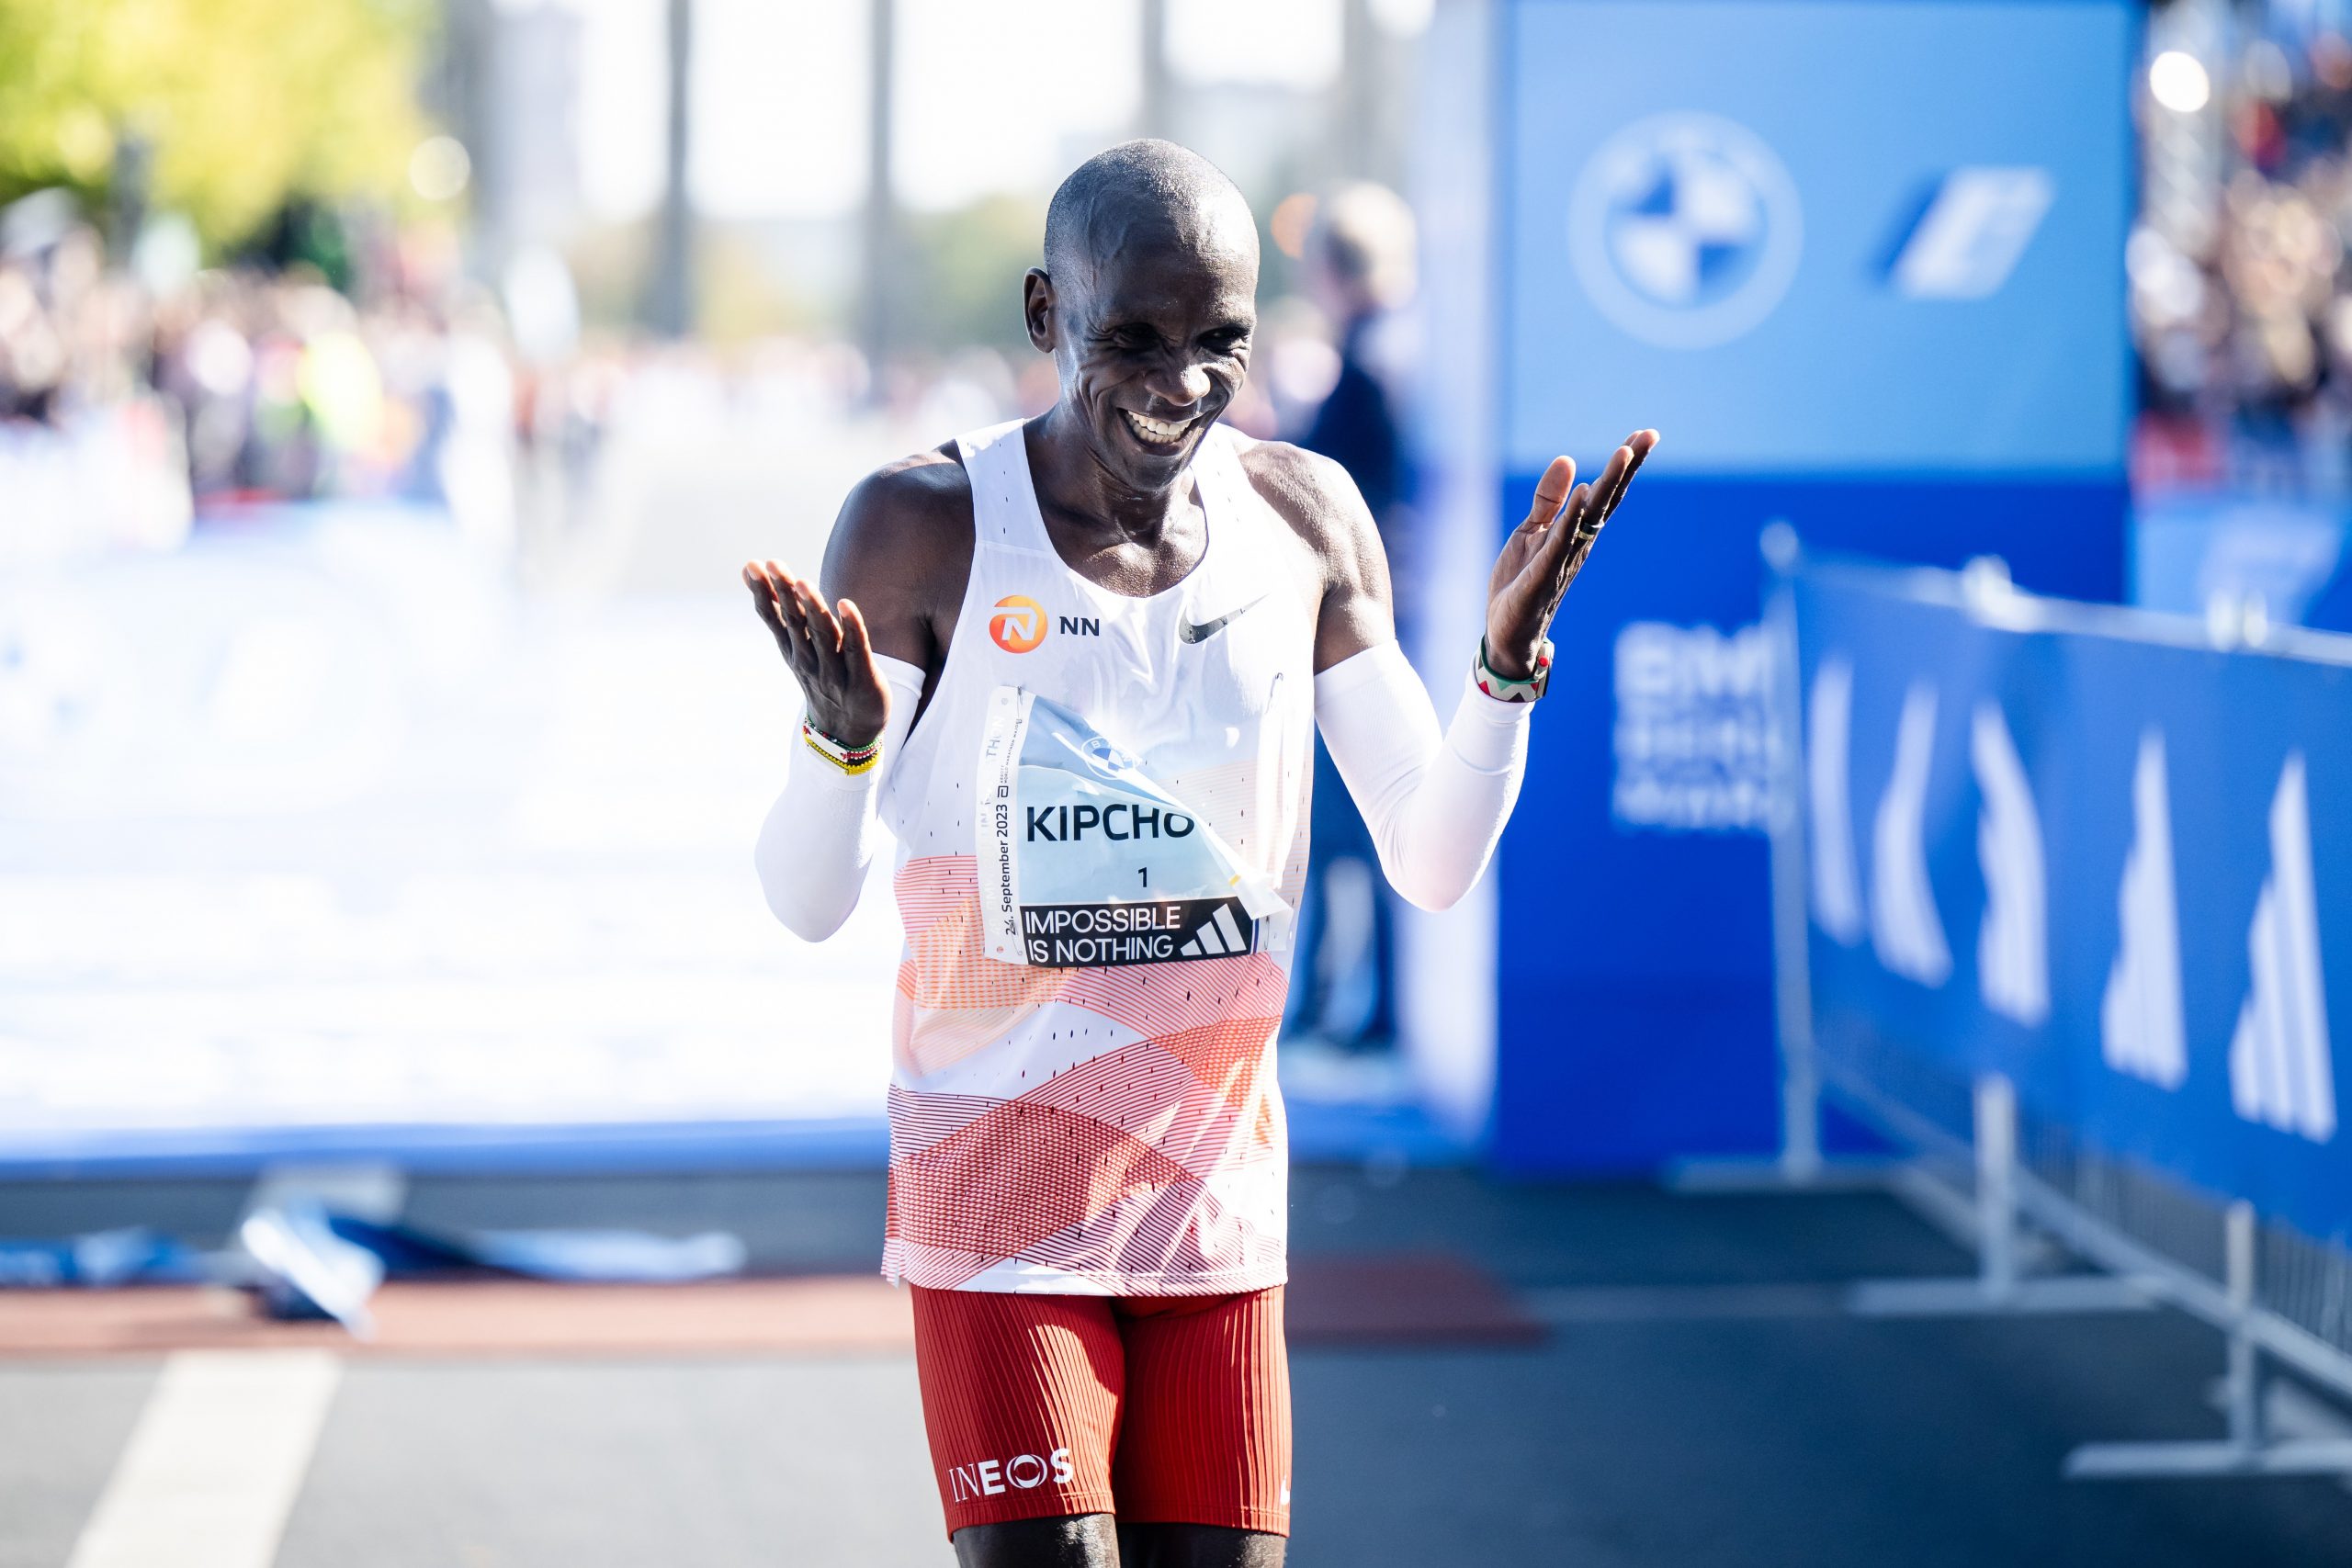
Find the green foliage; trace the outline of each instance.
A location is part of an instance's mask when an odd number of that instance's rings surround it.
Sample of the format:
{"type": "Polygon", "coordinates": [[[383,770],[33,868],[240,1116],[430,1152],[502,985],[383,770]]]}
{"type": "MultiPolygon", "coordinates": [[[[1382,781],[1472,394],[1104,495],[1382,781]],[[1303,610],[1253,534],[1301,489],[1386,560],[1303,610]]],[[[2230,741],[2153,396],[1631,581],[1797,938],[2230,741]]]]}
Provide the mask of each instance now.
{"type": "Polygon", "coordinates": [[[427,0],[0,0],[0,199],[35,186],[60,183],[95,193],[108,186],[121,145],[140,141],[153,150],[152,200],[187,214],[215,247],[243,240],[294,195],[331,197],[396,191],[410,151],[424,131],[413,98],[417,42],[429,18],[427,0]]]}
{"type": "Polygon", "coordinates": [[[1024,357],[1029,348],[1022,316],[1021,277],[1040,261],[1045,209],[1038,202],[1010,196],[995,196],[953,211],[910,218],[906,231],[909,276],[899,295],[903,325],[894,335],[899,344],[940,350],[983,344],[1024,357]]]}

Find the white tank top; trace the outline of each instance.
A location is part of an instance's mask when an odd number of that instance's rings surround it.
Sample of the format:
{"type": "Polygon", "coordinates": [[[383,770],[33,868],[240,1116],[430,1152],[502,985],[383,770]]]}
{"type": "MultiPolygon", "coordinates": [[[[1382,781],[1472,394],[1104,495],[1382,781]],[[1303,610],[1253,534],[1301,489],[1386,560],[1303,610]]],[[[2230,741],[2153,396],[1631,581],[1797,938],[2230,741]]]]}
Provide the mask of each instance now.
{"type": "Polygon", "coordinates": [[[975,502],[976,547],[956,626],[928,706],[896,759],[881,813],[899,844],[895,886],[907,940],[895,1016],[887,1275],[932,1288],[1121,1295],[1209,1294],[1260,1289],[1284,1281],[1287,1138],[1274,1073],[1274,1042],[1289,976],[1288,918],[1305,881],[1313,720],[1311,619],[1286,575],[1282,523],[1250,487],[1237,457],[1248,440],[1219,424],[1204,440],[1191,470],[1207,522],[1206,551],[1184,580],[1148,598],[1113,593],[1068,568],[1046,533],[1018,421],[957,439],[975,502]]]}

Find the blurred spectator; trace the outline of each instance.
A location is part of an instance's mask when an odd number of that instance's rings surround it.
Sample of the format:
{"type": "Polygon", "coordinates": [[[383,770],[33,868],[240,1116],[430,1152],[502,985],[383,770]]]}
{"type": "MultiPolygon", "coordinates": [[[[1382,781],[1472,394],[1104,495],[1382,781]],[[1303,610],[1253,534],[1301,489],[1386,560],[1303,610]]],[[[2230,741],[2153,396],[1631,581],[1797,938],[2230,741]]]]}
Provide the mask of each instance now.
{"type": "MultiPolygon", "coordinates": [[[[877,375],[850,344],[786,338],[667,343],[584,332],[567,263],[549,250],[524,254],[493,291],[461,276],[458,248],[427,231],[339,240],[356,259],[344,289],[307,259],[254,261],[166,276],[130,256],[109,260],[68,192],[49,189],[0,210],[0,560],[28,561],[121,547],[171,549],[198,523],[288,501],[387,500],[446,513],[465,534],[503,549],[560,545],[584,526],[611,484],[606,459],[616,442],[634,447],[624,502],[636,507],[647,479],[706,459],[711,445],[745,454],[853,426],[877,375]]],[[[978,345],[934,355],[908,355],[881,368],[879,426],[854,438],[857,449],[927,446],[943,431],[989,423],[1051,395],[1050,365],[1022,356],[1027,382],[997,349],[978,345]]]]}
{"type": "Polygon", "coordinates": [[[1336,379],[1298,438],[1299,444],[1338,461],[1353,478],[1376,520],[1395,578],[1410,579],[1415,545],[1410,536],[1410,474],[1396,392],[1409,372],[1400,343],[1404,319],[1397,314],[1414,289],[1416,231],[1412,212],[1401,197],[1382,186],[1358,183],[1342,188],[1320,205],[1306,243],[1306,277],[1310,295],[1334,323],[1338,355],[1336,379]]]}
{"type": "Polygon", "coordinates": [[[2142,494],[2216,488],[2259,495],[2342,499],[2352,494],[2352,270],[2346,258],[2352,230],[2352,42],[2301,9],[2274,6],[2249,12],[2232,57],[2201,61],[2213,81],[2211,104],[2143,103],[2150,202],[2127,252],[2133,325],[2142,365],[2142,410],[2132,446],[2133,484],[2142,494]]]}
{"type": "Polygon", "coordinates": [[[140,362],[150,325],[144,299],[134,285],[104,272],[95,234],[68,221],[70,208],[35,201],[0,214],[0,564],[17,564],[67,553],[83,541],[167,548],[187,535],[191,509],[179,428],[165,400],[153,393],[140,362]]]}
{"type": "MultiPolygon", "coordinates": [[[[1410,648],[1417,544],[1412,536],[1411,477],[1396,389],[1405,367],[1398,348],[1399,312],[1414,288],[1415,223],[1407,203],[1386,188],[1361,184],[1343,187],[1319,204],[1304,251],[1309,294],[1332,323],[1338,357],[1329,389],[1295,439],[1345,467],[1364,496],[1388,556],[1400,636],[1410,648]]],[[[1312,807],[1310,866],[1298,930],[1301,960],[1290,995],[1284,1032],[1358,1056],[1391,1050],[1396,1031],[1393,895],[1383,880],[1373,839],[1318,738],[1312,807]]]]}

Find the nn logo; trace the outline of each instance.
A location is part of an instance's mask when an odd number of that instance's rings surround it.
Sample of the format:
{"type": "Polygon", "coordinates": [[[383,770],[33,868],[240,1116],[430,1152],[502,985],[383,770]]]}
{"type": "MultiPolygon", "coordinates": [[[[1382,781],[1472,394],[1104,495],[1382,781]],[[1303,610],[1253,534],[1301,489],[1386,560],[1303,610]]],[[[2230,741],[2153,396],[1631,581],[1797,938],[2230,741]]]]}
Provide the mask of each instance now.
{"type": "Polygon", "coordinates": [[[2324,1143],[2336,1129],[2336,1111],[2322,975],[2304,757],[2296,751],[2286,761],[2268,817],[2272,868],[2260,891],[2248,937],[2252,981],[2230,1044],[2229,1064],[2233,1106],[2242,1118],[2324,1143]]]}
{"type": "Polygon", "coordinates": [[[1046,616],[1043,608],[1034,598],[1014,594],[998,600],[989,621],[989,636],[1004,651],[1019,654],[1034,650],[1044,640],[1046,631],[1046,616]]]}
{"type": "Polygon", "coordinates": [[[949,1472],[953,1501],[961,1503],[987,1495],[1000,1495],[1010,1490],[1032,1490],[1050,1480],[1057,1485],[1067,1486],[1074,1481],[1074,1470],[1068,1447],[1055,1449],[1046,1456],[1024,1452],[1003,1461],[985,1460],[973,1464],[951,1466],[949,1472]]]}

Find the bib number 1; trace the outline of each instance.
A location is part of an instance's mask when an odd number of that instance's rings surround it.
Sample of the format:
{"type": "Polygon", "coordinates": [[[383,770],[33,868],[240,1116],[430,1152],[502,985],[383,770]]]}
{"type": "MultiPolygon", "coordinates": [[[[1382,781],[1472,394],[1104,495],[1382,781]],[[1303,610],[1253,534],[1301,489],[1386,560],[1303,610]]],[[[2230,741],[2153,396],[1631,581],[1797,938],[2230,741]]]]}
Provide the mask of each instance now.
{"type": "Polygon", "coordinates": [[[1001,962],[1051,967],[1104,966],[1227,957],[1258,951],[1261,919],[1287,908],[1262,878],[1246,868],[1211,829],[1143,772],[1140,763],[1074,716],[1018,688],[1000,687],[991,695],[980,755],[978,835],[983,919],[989,957],[1001,962]]]}

